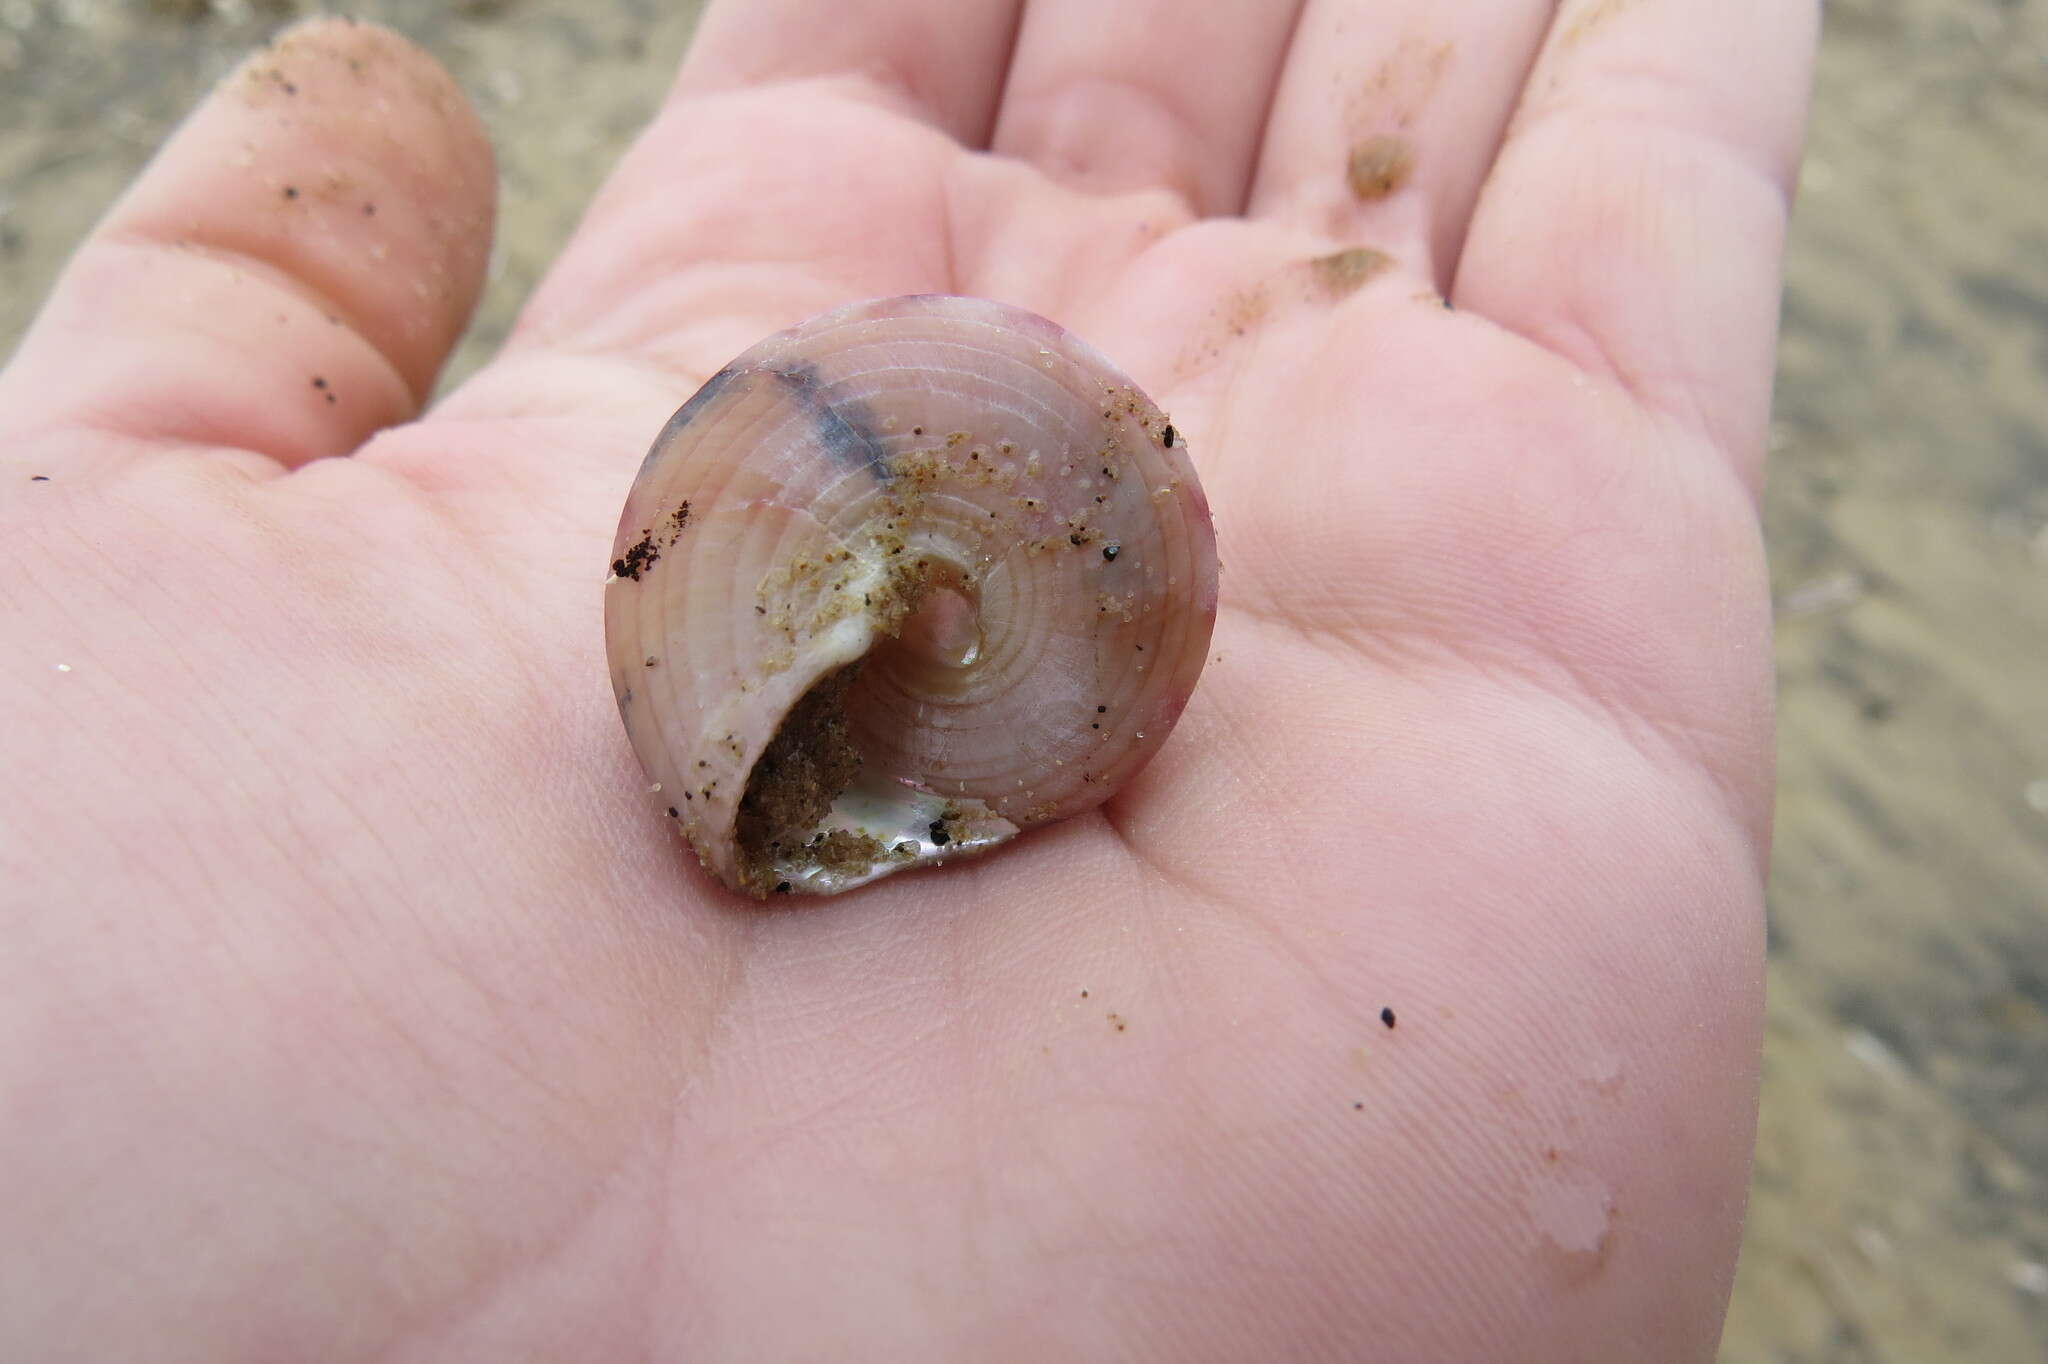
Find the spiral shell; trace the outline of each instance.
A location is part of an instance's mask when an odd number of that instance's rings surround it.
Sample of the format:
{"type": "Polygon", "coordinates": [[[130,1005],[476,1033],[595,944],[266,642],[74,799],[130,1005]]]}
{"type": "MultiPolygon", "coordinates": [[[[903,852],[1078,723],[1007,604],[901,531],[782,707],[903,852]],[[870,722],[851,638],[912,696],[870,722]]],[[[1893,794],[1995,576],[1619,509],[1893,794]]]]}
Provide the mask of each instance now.
{"type": "Polygon", "coordinates": [[[762,341],[715,375],[668,421],[642,466],[623,513],[606,590],[607,651],[623,722],[663,807],[713,874],[736,891],[835,893],[907,867],[984,851],[1026,828],[1092,809],[1131,778],[1167,738],[1205,662],[1217,601],[1217,557],[1208,511],[1183,443],[1156,406],[1092,348],[1042,317],[982,299],[922,295],[851,304],[762,341]]]}

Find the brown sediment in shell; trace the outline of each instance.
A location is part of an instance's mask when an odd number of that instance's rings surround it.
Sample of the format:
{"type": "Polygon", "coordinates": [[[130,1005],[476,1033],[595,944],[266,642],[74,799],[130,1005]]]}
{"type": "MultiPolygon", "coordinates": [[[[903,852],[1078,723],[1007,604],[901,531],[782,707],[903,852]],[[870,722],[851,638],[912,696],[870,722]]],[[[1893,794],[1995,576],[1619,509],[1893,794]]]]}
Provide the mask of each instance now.
{"type": "Polygon", "coordinates": [[[923,295],[853,304],[765,340],[716,374],[667,424],[644,463],[623,513],[606,590],[608,652],[622,716],[637,753],[704,865],[730,887],[751,894],[837,892],[904,868],[985,851],[1031,826],[1092,809],[1132,777],[1164,741],[1202,669],[1216,607],[1215,539],[1184,441],[1156,406],[1092,348],[1043,318],[986,300],[923,295]]]}

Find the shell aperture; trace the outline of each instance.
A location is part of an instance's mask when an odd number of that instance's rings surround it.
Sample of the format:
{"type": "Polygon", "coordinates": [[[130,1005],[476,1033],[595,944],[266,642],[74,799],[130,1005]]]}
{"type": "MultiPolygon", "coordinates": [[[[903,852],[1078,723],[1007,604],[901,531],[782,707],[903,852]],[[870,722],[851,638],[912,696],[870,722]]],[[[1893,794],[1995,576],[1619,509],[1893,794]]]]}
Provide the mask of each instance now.
{"type": "Polygon", "coordinates": [[[664,807],[714,876],[744,894],[837,893],[901,869],[982,852],[1030,827],[1093,809],[1144,767],[1178,719],[1205,662],[1218,597],[1215,539],[1182,433],[1126,377],[1081,340],[1035,314],[978,298],[918,296],[853,303],[766,339],[712,377],[664,426],[625,503],[606,588],[607,655],[623,721],[664,807]]]}

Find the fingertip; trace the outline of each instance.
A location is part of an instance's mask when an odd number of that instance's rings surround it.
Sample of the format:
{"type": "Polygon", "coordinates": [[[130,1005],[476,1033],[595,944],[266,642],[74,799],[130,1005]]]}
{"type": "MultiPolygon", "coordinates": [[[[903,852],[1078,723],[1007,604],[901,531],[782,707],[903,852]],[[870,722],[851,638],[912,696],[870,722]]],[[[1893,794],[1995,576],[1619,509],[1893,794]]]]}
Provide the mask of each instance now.
{"type": "Polygon", "coordinates": [[[1571,0],[1560,7],[1472,218],[1451,291],[1455,303],[1628,388],[1642,404],[1702,434],[1755,495],[1762,478],[1785,245],[1818,37],[1819,7],[1815,0],[1683,0],[1635,7],[1571,0]]]}
{"type": "Polygon", "coordinates": [[[15,367],[35,376],[23,388],[59,421],[69,413],[106,424],[113,408],[130,415],[117,424],[155,439],[244,445],[290,463],[351,449],[376,428],[415,414],[468,319],[484,281],[495,209],[495,166],[483,124],[453,78],[430,56],[390,30],[346,19],[323,18],[296,25],[239,65],[193,113],[77,253],[23,346],[15,367]]]}
{"type": "Polygon", "coordinates": [[[984,147],[994,120],[1022,7],[1021,0],[993,0],[965,5],[952,0],[883,0],[852,8],[836,0],[728,0],[707,5],[670,97],[686,98],[748,87],[820,77],[854,77],[881,102],[937,127],[967,147],[984,147]]]}
{"type": "Polygon", "coordinates": [[[110,227],[160,240],[190,239],[196,198],[206,193],[211,211],[203,222],[219,244],[276,262],[342,307],[347,320],[397,367],[422,400],[475,305],[487,266],[495,217],[496,163],[482,120],[452,75],[432,56],[392,30],[345,18],[321,17],[292,26],[230,74],[162,159],[181,152],[175,175],[145,177],[110,227]]]}

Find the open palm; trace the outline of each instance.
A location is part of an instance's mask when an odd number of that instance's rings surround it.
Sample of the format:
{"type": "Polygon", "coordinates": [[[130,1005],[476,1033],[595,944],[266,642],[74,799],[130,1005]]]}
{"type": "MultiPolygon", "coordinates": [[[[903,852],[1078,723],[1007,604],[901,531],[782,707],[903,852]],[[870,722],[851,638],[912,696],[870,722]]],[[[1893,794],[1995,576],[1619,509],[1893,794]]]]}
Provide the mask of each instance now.
{"type": "Polygon", "coordinates": [[[710,14],[671,104],[624,162],[497,362],[414,420],[474,296],[488,239],[490,168],[473,117],[431,63],[376,29],[302,28],[217,93],[82,251],[0,386],[0,931],[0,1351],[12,1359],[1702,1359],[1711,1356],[1732,1268],[1753,1115],[1770,766],[1767,620],[1754,510],[1781,242],[1814,14],[1777,1],[1266,5],[1199,20],[1155,0],[1001,3],[736,1],[710,14]],[[649,438],[695,385],[759,336],[850,298],[922,291],[985,293],[1054,316],[1128,368],[1187,432],[1218,522],[1224,598],[1207,675],[1160,759],[1102,810],[954,870],[900,876],[837,900],[757,908],[710,883],[649,801],[614,712],[601,651],[601,577],[618,506],[649,438]]]}

